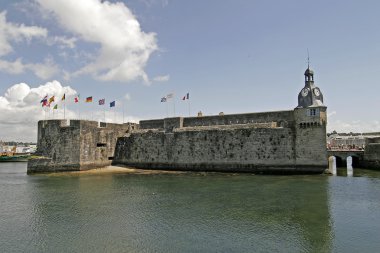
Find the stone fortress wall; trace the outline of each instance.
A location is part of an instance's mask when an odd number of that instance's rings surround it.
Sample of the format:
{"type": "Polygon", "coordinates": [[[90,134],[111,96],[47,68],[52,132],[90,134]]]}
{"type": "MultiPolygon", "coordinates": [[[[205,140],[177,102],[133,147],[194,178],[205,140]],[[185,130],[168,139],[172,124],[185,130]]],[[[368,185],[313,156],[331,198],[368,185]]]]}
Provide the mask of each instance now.
{"type": "Polygon", "coordinates": [[[28,172],[74,170],[81,170],[104,166],[111,164],[129,166],[140,168],[182,170],[275,173],[322,173],[327,167],[326,132],[326,108],[323,104],[323,95],[319,89],[314,83],[314,73],[309,67],[305,72],[305,85],[298,95],[298,105],[294,110],[224,115],[189,117],[179,117],[140,121],[140,125],[129,123],[123,125],[73,120],[68,124],[61,120],[40,121],[38,125],[38,154],[45,158],[31,160],[28,165],[28,172]]]}
{"type": "Polygon", "coordinates": [[[367,168],[380,169],[380,137],[376,137],[374,138],[367,138],[365,141],[365,147],[363,160],[361,166],[367,168]]]}
{"type": "Polygon", "coordinates": [[[117,138],[139,126],[133,123],[119,124],[113,124],[100,122],[80,120],[42,120],[38,122],[37,152],[35,153],[41,158],[28,160],[28,173],[41,172],[64,171],[74,171],[83,170],[110,165],[113,158],[117,138]]]}
{"type": "Polygon", "coordinates": [[[284,111],[210,116],[185,118],[179,117],[156,120],[140,121],[140,129],[118,139],[113,164],[129,166],[140,168],[207,171],[290,173],[320,173],[327,167],[325,137],[326,129],[325,106],[316,116],[307,116],[307,109],[298,109],[290,111],[284,111]]]}
{"type": "MultiPolygon", "coordinates": [[[[173,118],[174,122],[178,123],[178,126],[183,127],[191,127],[206,126],[219,125],[217,126],[226,125],[232,125],[254,123],[262,123],[275,122],[279,124],[279,126],[285,127],[288,125],[294,125],[294,120],[293,111],[291,110],[289,111],[261,112],[257,113],[236,114],[226,115],[219,115],[207,116],[193,117],[179,118],[179,120],[175,120],[178,118],[173,118]]],[[[161,129],[168,128],[167,124],[169,124],[169,119],[159,119],[155,120],[146,120],[140,121],[140,129],[161,129]]]]}

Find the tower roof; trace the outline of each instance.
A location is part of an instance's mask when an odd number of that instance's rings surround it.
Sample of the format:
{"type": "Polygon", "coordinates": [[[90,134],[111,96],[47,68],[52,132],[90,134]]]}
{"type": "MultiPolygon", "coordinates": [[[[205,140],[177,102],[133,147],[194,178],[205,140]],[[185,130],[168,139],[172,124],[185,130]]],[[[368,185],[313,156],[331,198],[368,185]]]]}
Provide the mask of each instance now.
{"type": "Polygon", "coordinates": [[[307,76],[314,75],[314,71],[312,70],[308,67],[305,72],[304,75],[307,76]]]}

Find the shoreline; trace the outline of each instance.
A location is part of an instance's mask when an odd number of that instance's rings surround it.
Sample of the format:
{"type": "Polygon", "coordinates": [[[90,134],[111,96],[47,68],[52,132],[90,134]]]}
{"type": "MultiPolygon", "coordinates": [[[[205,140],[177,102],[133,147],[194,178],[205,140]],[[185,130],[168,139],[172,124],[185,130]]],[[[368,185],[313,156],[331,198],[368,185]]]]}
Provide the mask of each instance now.
{"type": "Polygon", "coordinates": [[[109,166],[87,170],[79,171],[67,171],[63,172],[41,173],[36,173],[35,175],[61,176],[64,175],[94,175],[115,174],[129,174],[136,175],[140,174],[144,175],[159,174],[187,174],[190,172],[186,171],[181,171],[159,170],[155,170],[139,169],[128,167],[115,166],[111,165],[112,166],[109,166]]]}

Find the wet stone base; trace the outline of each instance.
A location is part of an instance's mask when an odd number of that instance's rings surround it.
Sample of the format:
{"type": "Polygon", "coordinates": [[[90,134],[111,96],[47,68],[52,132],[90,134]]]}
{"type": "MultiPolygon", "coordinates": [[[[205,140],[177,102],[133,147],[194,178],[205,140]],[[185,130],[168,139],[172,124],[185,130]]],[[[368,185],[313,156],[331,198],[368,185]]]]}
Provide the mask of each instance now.
{"type": "Polygon", "coordinates": [[[111,165],[118,166],[123,166],[135,168],[139,169],[160,170],[184,171],[207,172],[214,172],[237,173],[243,173],[266,174],[322,174],[326,169],[328,167],[323,165],[321,166],[299,165],[295,166],[279,166],[277,165],[273,166],[263,165],[241,164],[204,164],[198,163],[188,164],[166,163],[125,163],[115,162],[111,165]]]}
{"type": "Polygon", "coordinates": [[[70,163],[64,164],[56,163],[51,160],[53,159],[47,158],[39,158],[35,159],[31,159],[28,161],[27,170],[27,174],[43,173],[62,172],[77,171],[81,171],[95,169],[105,167],[111,165],[111,161],[94,163],[89,163],[81,164],[77,163],[69,164],[70,163]]]}

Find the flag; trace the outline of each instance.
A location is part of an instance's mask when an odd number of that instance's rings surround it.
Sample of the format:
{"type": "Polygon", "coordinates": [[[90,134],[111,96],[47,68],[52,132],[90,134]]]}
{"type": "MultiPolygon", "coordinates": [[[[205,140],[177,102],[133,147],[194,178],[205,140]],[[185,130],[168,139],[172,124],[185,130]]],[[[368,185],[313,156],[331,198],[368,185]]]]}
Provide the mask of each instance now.
{"type": "Polygon", "coordinates": [[[110,107],[115,107],[115,101],[113,101],[110,103],[110,107]]]}
{"type": "Polygon", "coordinates": [[[80,98],[80,94],[79,94],[74,98],[74,102],[77,103],[79,102],[80,98]]]}
{"type": "Polygon", "coordinates": [[[49,104],[55,101],[55,96],[52,96],[49,100],[49,104]]]}
{"type": "Polygon", "coordinates": [[[181,99],[184,100],[189,99],[189,93],[188,93],[181,99]]]}
{"type": "Polygon", "coordinates": [[[45,100],[43,100],[42,105],[43,106],[41,107],[48,106],[48,103],[46,98],[45,100]]]}
{"type": "Polygon", "coordinates": [[[86,102],[92,102],[92,95],[91,97],[87,97],[86,100],[86,102]]]}
{"type": "Polygon", "coordinates": [[[104,98],[99,100],[99,105],[104,105],[105,103],[105,99],[104,98]]]}
{"type": "Polygon", "coordinates": [[[54,109],[58,109],[58,104],[57,104],[52,108],[54,109]]]}
{"type": "Polygon", "coordinates": [[[47,94],[40,102],[41,103],[47,102],[47,96],[48,98],[47,94]]]}
{"type": "Polygon", "coordinates": [[[167,102],[167,98],[166,97],[162,97],[161,100],[161,102],[167,102]]]}
{"type": "Polygon", "coordinates": [[[64,94],[61,100],[64,101],[65,99],[65,94],[64,94]]]}
{"type": "Polygon", "coordinates": [[[173,98],[174,94],[175,93],[170,93],[165,97],[168,99],[173,98]]]}

